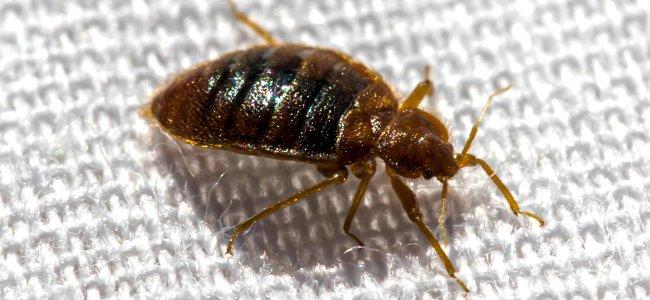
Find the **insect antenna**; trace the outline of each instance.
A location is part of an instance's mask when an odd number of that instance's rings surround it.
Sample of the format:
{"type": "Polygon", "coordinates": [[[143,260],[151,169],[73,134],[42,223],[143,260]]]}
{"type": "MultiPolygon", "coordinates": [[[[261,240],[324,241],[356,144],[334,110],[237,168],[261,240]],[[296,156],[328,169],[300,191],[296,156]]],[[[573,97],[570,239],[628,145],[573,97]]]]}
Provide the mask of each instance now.
{"type": "Polygon", "coordinates": [[[513,87],[509,85],[509,86],[498,90],[489,96],[488,100],[485,104],[479,116],[474,123],[469,136],[461,153],[460,156],[467,154],[477,133],[478,128],[484,117],[488,109],[491,105],[493,101],[494,97],[502,94],[510,90],[513,87]]]}
{"type": "Polygon", "coordinates": [[[487,162],[471,154],[467,154],[477,133],[480,123],[484,117],[495,96],[501,95],[511,89],[511,85],[506,87],[498,90],[491,95],[490,95],[479,116],[473,126],[467,141],[461,153],[456,155],[456,162],[459,168],[474,166],[480,166],[494,183],[507,201],[512,212],[516,215],[522,214],[534,219],[539,222],[541,226],[544,226],[544,221],[541,216],[538,215],[529,211],[520,211],[519,204],[506,186],[496,174],[487,162]]]}

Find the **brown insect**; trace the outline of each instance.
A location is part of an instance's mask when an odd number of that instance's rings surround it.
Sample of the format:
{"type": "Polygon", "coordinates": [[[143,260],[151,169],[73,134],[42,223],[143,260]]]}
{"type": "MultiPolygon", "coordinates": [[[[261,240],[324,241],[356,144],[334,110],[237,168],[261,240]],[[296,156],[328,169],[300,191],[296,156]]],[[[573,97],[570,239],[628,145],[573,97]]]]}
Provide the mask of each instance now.
{"type": "Polygon", "coordinates": [[[543,224],[542,218],[532,212],[521,211],[518,204],[507,188],[486,162],[468,153],[481,121],[494,96],[505,92],[509,87],[492,94],[474,125],[461,153],[455,154],[446,128],[437,117],[417,108],[421,101],[434,92],[434,86],[428,78],[428,67],[425,78],[400,105],[387,82],[376,72],[338,51],[302,45],[279,43],[264,29],[230,3],[231,9],[236,17],[265,40],[267,44],[229,53],[217,59],[202,63],[182,73],[159,89],[145,110],[145,114],[156,121],[161,128],[173,137],[192,145],[228,150],[240,153],[301,161],[314,164],[327,179],[269,207],[238,225],[228,243],[227,253],[231,253],[234,240],[252,225],[279,210],[290,206],[327,187],[345,182],[348,176],[347,165],[361,180],[344,223],[343,231],[361,246],[363,242],[349,231],[351,223],[375,170],[375,157],[383,160],[392,186],[411,221],[415,223],[431,244],[442,261],[448,274],[468,293],[466,285],[456,277],[454,267],[423,219],[414,194],[401,178],[435,178],[442,183],[441,212],[438,221],[443,239],[447,239],[444,227],[445,204],[449,180],[463,167],[480,166],[496,185],[506,199],[513,213],[531,217],[543,224]]]}

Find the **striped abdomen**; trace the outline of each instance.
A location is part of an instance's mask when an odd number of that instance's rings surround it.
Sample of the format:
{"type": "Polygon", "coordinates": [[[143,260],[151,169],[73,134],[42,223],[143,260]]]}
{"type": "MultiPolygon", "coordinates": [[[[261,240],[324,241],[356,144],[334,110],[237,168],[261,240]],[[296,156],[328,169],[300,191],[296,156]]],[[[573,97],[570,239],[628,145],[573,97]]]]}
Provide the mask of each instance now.
{"type": "Polygon", "coordinates": [[[318,48],[290,45],[256,47],[248,50],[234,52],[186,71],[159,91],[153,98],[152,112],[163,128],[169,133],[190,143],[210,147],[310,161],[336,161],[337,138],[342,119],[355,105],[363,94],[387,94],[394,99],[388,88],[375,73],[334,51],[318,48]]]}

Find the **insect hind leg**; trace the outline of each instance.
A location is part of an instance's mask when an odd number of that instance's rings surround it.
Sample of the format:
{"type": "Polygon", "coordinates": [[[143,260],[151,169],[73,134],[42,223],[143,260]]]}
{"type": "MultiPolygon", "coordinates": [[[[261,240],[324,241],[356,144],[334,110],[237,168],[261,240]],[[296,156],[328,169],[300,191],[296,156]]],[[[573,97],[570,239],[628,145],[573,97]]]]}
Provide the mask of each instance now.
{"type": "Polygon", "coordinates": [[[253,31],[262,38],[270,45],[277,44],[277,41],[269,32],[256,22],[252,20],[249,16],[238,9],[234,1],[235,0],[227,0],[229,4],[230,9],[233,14],[240,22],[244,23],[247,27],[253,31]]]}

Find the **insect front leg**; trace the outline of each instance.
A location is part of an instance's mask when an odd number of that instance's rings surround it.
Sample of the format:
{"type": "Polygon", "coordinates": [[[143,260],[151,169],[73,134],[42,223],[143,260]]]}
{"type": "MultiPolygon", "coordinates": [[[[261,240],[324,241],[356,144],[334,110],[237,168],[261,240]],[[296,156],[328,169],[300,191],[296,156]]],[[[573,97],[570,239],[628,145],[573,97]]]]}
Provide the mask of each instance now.
{"type": "Polygon", "coordinates": [[[456,277],[456,271],[453,265],[435,237],[429,228],[425,224],[420,210],[416,202],[415,196],[411,189],[400,179],[396,173],[389,168],[388,167],[386,172],[390,179],[392,187],[402,203],[402,205],[408,216],[411,221],[416,224],[419,229],[425,236],[432,246],[443,263],[449,276],[453,278],[457,283],[465,292],[469,292],[469,290],[463,281],[456,277]]]}
{"type": "Polygon", "coordinates": [[[448,182],[445,178],[445,180],[441,180],[441,181],[443,185],[441,194],[441,198],[440,213],[438,219],[439,229],[442,236],[443,241],[447,246],[448,244],[448,237],[446,228],[444,222],[445,222],[446,214],[446,205],[448,189],[448,182]]]}
{"type": "Polygon", "coordinates": [[[229,5],[230,9],[237,19],[243,23],[253,31],[265,40],[269,45],[277,44],[277,42],[269,32],[256,22],[251,19],[248,15],[239,10],[233,0],[228,0],[229,5]]]}
{"type": "Polygon", "coordinates": [[[365,193],[370,180],[375,173],[376,169],[376,165],[374,159],[366,162],[362,165],[353,165],[353,173],[362,179],[361,180],[353,198],[352,204],[349,210],[344,223],[343,228],[344,233],[350,237],[357,242],[360,246],[364,246],[363,242],[356,236],[350,232],[350,227],[354,217],[362,200],[365,193]]]}
{"type": "Polygon", "coordinates": [[[265,218],[281,209],[288,207],[295,204],[309,196],[324,189],[325,188],[337,184],[343,184],[347,179],[348,173],[347,169],[343,168],[333,174],[326,179],[321,181],[314,185],[284,200],[278,202],[268,207],[259,213],[236,226],[235,231],[228,242],[226,253],[228,254],[232,254],[232,247],[237,237],[249,228],[255,223],[265,218]]]}

